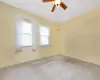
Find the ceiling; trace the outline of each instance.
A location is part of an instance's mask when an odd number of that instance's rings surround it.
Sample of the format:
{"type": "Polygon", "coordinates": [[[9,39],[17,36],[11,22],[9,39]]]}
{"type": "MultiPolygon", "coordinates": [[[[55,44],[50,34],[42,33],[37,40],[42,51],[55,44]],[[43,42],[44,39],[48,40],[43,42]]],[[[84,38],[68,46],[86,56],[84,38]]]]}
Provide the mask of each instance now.
{"type": "Polygon", "coordinates": [[[53,6],[53,2],[49,3],[43,3],[42,0],[1,0],[4,2],[16,7],[27,11],[31,13],[45,18],[51,21],[60,22],[64,22],[68,20],[73,18],[74,17],[78,16],[86,12],[88,12],[88,11],[93,9],[97,7],[100,7],[100,0],[62,0],[67,6],[68,4],[68,9],[65,10],[65,11],[60,7],[58,6],[55,11],[56,12],[51,12],[51,10],[53,6]]]}

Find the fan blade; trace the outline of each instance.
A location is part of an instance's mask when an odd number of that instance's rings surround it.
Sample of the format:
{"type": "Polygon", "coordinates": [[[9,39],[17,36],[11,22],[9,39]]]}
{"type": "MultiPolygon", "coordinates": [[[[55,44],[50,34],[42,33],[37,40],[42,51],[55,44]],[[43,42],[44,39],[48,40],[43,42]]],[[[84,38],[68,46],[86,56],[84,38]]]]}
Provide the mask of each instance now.
{"type": "Polygon", "coordinates": [[[64,10],[68,7],[62,2],[61,1],[60,5],[64,10]]]}
{"type": "Polygon", "coordinates": [[[53,0],[43,0],[43,2],[51,2],[55,0],[53,0]]]}
{"type": "Polygon", "coordinates": [[[51,12],[55,12],[54,11],[56,7],[56,5],[54,5],[51,12]]]}

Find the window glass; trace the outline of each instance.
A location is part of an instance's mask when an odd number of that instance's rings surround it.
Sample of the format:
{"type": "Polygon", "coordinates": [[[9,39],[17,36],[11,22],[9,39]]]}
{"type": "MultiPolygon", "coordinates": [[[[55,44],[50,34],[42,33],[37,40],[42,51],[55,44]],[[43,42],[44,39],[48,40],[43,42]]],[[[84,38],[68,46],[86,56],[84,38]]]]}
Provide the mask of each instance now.
{"type": "Polygon", "coordinates": [[[47,27],[42,26],[41,28],[40,26],[40,44],[41,46],[44,45],[42,46],[46,45],[44,46],[49,45],[49,39],[50,35],[49,32],[49,28],[47,27]]]}

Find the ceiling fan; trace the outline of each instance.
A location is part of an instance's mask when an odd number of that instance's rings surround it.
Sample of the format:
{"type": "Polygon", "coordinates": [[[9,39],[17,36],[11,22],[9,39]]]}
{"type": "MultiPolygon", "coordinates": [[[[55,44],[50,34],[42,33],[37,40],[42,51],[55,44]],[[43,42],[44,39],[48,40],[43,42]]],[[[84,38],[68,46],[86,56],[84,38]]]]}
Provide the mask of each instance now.
{"type": "Polygon", "coordinates": [[[54,5],[51,12],[54,12],[56,7],[56,6],[60,5],[65,11],[67,8],[67,6],[61,1],[63,0],[43,0],[43,2],[54,2],[54,5]]]}

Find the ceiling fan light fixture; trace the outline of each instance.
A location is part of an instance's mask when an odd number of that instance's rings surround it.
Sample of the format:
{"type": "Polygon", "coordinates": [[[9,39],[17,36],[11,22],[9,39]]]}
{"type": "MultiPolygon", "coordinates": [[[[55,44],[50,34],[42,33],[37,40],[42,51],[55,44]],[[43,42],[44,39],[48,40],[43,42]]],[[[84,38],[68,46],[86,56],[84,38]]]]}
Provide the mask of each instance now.
{"type": "Polygon", "coordinates": [[[59,5],[61,2],[61,0],[55,0],[54,3],[55,5],[59,5]]]}
{"type": "Polygon", "coordinates": [[[43,0],[43,2],[54,2],[53,8],[52,8],[51,12],[54,12],[57,6],[59,6],[65,10],[67,9],[67,5],[63,2],[61,1],[63,0],[43,0]]]}

